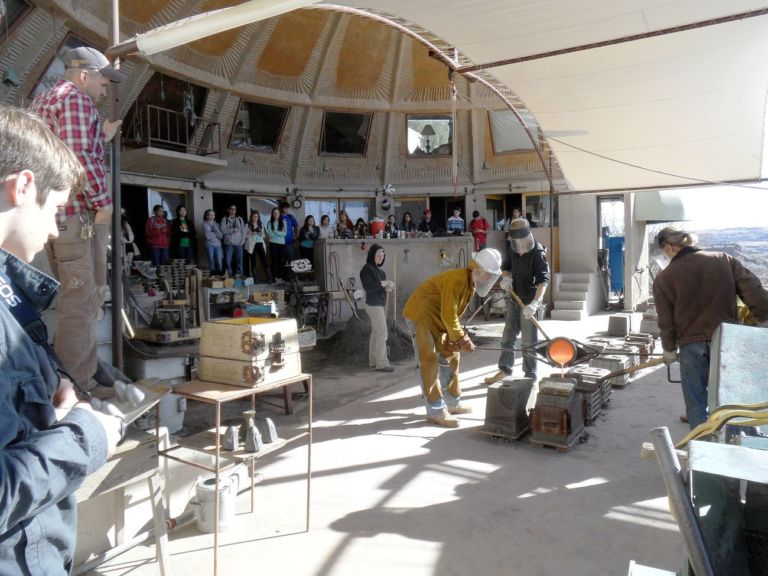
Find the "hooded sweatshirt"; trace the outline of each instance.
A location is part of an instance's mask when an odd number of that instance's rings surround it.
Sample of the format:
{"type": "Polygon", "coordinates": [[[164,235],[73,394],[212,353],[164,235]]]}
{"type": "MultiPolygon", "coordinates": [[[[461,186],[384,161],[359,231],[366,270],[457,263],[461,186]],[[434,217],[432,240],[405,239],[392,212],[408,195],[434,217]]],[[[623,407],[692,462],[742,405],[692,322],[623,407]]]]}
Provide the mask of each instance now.
{"type": "MultiPolygon", "coordinates": [[[[375,256],[377,251],[383,249],[382,245],[373,244],[369,250],[366,263],[361,270],[359,275],[364,289],[366,293],[366,304],[370,306],[384,306],[386,301],[386,292],[380,283],[386,279],[386,276],[382,269],[375,264],[375,256]]],[[[386,255],[383,264],[386,258],[386,255]]]]}

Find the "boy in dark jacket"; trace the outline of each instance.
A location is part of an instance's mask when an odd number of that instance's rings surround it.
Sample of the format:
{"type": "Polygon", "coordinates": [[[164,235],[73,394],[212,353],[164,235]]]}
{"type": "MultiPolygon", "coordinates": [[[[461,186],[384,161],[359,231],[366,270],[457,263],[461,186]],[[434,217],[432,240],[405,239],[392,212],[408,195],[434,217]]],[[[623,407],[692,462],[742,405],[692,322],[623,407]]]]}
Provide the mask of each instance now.
{"type": "Polygon", "coordinates": [[[360,278],[366,294],[365,307],[371,322],[371,334],[369,346],[369,366],[381,372],[393,372],[394,368],[389,363],[386,346],[388,335],[386,320],[386,309],[387,295],[394,287],[393,282],[386,280],[386,275],[382,269],[385,259],[385,253],[383,247],[377,244],[373,244],[368,252],[367,261],[360,272],[360,278]]]}

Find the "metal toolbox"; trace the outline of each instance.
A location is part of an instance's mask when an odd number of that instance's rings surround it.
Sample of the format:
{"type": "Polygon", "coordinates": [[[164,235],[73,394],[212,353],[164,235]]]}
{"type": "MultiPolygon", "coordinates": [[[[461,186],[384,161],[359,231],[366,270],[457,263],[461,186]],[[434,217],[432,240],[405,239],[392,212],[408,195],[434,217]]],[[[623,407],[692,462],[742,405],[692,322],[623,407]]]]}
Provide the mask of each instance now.
{"type": "Polygon", "coordinates": [[[278,381],[301,375],[301,364],[297,324],[295,319],[252,318],[248,317],[203,323],[198,372],[198,378],[205,381],[255,388],[278,381]]]}
{"type": "Polygon", "coordinates": [[[255,388],[301,375],[301,363],[300,354],[297,352],[289,354],[282,354],[279,358],[275,356],[265,360],[244,361],[206,356],[201,356],[198,369],[198,378],[201,380],[238,386],[255,388]]]}
{"type": "Polygon", "coordinates": [[[243,362],[266,361],[282,355],[299,354],[299,339],[296,319],[281,319],[246,317],[247,318],[228,319],[203,323],[200,350],[200,356],[243,361],[243,362]]]}

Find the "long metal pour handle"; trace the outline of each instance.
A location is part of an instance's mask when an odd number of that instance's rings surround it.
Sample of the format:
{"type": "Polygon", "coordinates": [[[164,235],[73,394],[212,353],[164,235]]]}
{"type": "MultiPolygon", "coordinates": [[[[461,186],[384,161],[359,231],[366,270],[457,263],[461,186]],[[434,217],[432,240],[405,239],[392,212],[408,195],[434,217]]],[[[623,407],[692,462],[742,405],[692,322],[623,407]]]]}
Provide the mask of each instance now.
{"type": "MultiPolygon", "coordinates": [[[[512,288],[507,289],[507,291],[513,298],[519,306],[522,314],[525,306],[519,297],[512,288]]],[[[540,324],[536,319],[534,315],[530,319],[534,325],[541,333],[547,340],[551,340],[540,324]]]]}

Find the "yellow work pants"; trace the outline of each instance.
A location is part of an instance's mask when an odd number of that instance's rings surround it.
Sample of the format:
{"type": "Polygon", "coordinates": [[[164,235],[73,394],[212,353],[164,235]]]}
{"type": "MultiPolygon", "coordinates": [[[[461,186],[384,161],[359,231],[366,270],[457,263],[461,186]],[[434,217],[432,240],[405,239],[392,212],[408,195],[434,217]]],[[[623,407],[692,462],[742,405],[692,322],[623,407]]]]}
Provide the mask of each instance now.
{"type": "Polygon", "coordinates": [[[441,339],[435,337],[429,330],[419,323],[415,323],[415,344],[417,348],[423,389],[427,402],[431,407],[435,408],[439,405],[443,405],[444,400],[439,377],[439,355],[446,359],[451,370],[451,376],[447,386],[449,398],[446,399],[449,406],[456,405],[461,394],[460,384],[458,375],[459,371],[460,353],[449,353],[445,348],[441,339]]]}

